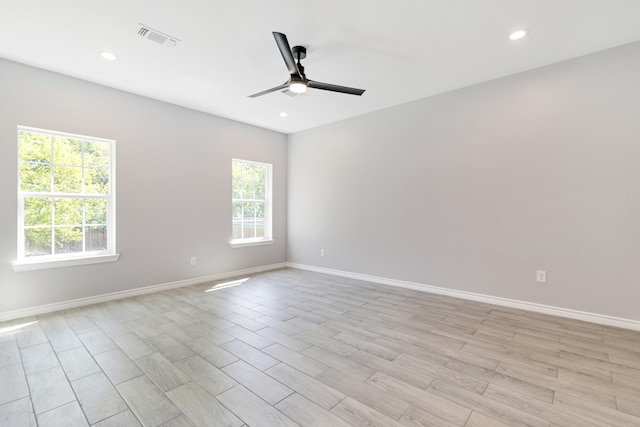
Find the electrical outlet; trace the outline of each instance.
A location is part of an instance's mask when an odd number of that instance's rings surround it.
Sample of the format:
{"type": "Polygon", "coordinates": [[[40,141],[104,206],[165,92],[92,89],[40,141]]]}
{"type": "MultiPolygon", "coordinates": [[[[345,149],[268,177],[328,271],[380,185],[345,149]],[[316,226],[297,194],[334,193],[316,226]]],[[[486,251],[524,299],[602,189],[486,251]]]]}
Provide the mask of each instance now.
{"type": "Polygon", "coordinates": [[[545,283],[547,282],[547,278],[546,271],[540,270],[539,269],[536,273],[536,281],[539,283],[545,283]]]}
{"type": "Polygon", "coordinates": [[[197,261],[195,256],[192,256],[190,259],[190,264],[191,266],[195,266],[196,265],[196,261],[197,261]]]}
{"type": "Polygon", "coordinates": [[[325,251],[324,249],[320,249],[320,256],[323,257],[325,256],[325,251]]]}

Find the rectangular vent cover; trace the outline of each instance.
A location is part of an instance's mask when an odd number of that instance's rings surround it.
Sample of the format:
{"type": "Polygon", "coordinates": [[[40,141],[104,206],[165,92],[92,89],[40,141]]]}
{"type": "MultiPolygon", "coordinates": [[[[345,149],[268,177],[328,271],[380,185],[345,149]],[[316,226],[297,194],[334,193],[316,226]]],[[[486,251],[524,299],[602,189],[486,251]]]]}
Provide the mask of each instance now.
{"type": "Polygon", "coordinates": [[[171,47],[176,46],[180,40],[165,33],[163,33],[148,26],[143,24],[139,24],[137,32],[139,36],[143,37],[160,44],[171,47]]]}

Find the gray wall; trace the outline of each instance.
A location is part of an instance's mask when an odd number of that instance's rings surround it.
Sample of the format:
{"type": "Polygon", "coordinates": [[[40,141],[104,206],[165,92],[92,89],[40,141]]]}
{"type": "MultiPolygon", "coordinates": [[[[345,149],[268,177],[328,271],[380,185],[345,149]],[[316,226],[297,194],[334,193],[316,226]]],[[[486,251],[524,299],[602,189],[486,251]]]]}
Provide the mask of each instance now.
{"type": "Polygon", "coordinates": [[[286,136],[281,134],[167,104],[8,61],[0,59],[0,313],[80,298],[285,262],[286,258],[286,136]],[[119,262],[15,273],[10,264],[16,259],[17,124],[116,140],[117,195],[117,248],[121,256],[119,262]],[[234,249],[230,249],[231,227],[231,161],[234,157],[274,164],[274,245],[234,249]],[[192,267],[189,262],[191,256],[197,256],[197,265],[192,267]]]}
{"type": "Polygon", "coordinates": [[[290,262],[418,283],[631,319],[640,319],[640,46],[636,43],[299,133],[289,136],[288,257],[290,262]],[[548,271],[548,284],[535,283],[535,270],[548,271]]]}
{"type": "Polygon", "coordinates": [[[185,109],[0,59],[0,312],[284,262],[292,262],[639,320],[640,191],[640,118],[640,44],[637,43],[288,136],[277,133],[185,109]],[[117,140],[117,236],[120,261],[113,263],[14,273],[10,264],[16,257],[17,124],[117,140]],[[230,161],[231,157],[274,163],[274,246],[230,249],[230,161]],[[548,284],[534,283],[537,269],[548,270],[548,284]],[[188,257],[196,255],[199,263],[191,268],[188,257]]]}

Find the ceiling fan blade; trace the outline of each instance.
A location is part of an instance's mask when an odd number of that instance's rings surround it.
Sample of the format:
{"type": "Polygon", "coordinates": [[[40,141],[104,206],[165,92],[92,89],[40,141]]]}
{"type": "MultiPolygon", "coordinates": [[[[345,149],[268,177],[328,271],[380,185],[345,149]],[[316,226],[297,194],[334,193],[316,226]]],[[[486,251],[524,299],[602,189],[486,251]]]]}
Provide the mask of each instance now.
{"type": "Polygon", "coordinates": [[[289,84],[289,82],[287,81],[281,85],[255,94],[248,96],[251,98],[255,98],[269,93],[288,88],[289,84]]]}
{"type": "Polygon", "coordinates": [[[273,32],[273,35],[283,58],[288,70],[290,75],[294,75],[301,76],[297,66],[294,58],[287,38],[285,34],[277,32],[273,32]]]}
{"type": "Polygon", "coordinates": [[[306,85],[310,88],[318,89],[336,92],[360,96],[366,91],[363,89],[359,89],[348,87],[331,84],[308,80],[306,85]]]}

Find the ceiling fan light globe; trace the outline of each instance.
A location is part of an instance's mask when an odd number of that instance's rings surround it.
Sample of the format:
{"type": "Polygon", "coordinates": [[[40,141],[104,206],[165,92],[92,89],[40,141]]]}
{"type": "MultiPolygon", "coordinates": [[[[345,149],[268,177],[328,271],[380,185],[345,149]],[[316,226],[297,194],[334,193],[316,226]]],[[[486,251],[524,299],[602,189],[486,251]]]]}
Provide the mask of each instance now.
{"type": "Polygon", "coordinates": [[[302,93],[306,92],[307,88],[306,84],[303,82],[297,81],[293,81],[289,86],[289,90],[295,93],[302,93]]]}

